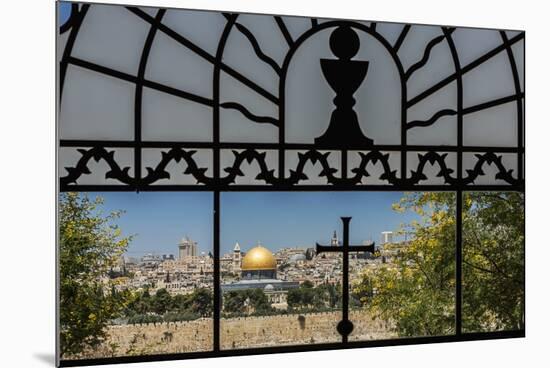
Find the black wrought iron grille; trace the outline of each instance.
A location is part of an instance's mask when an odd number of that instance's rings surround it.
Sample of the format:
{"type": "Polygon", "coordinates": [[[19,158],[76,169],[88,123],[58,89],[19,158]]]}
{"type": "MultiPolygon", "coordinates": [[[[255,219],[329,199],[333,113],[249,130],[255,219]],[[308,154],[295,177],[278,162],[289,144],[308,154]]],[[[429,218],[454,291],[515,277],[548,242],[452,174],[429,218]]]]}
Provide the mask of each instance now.
{"type": "MultiPolygon", "coordinates": [[[[71,361],[62,361],[63,366],[119,361],[139,361],[449,341],[524,336],[523,331],[466,334],[461,332],[461,282],[456,284],[456,334],[452,336],[358,342],[263,348],[222,351],[219,339],[220,309],[220,192],[231,191],[452,191],[457,193],[456,265],[461,265],[462,191],[524,191],[524,32],[391,23],[210,12],[73,3],[69,19],[58,27],[58,83],[59,191],[208,191],[214,194],[214,334],[212,352],[207,352],[71,361]],[[170,16],[176,13],[201,20],[199,29],[187,35],[170,16]],[[181,51],[191,58],[179,66],[184,77],[159,63],[181,51]],[[129,41],[119,49],[109,48],[108,32],[115,29],[128,31],[129,41]],[[154,113],[167,110],[186,124],[182,130],[154,113]],[[314,68],[324,92],[316,85],[309,88],[302,76],[314,68]],[[295,67],[296,60],[311,53],[306,69],[295,67]],[[114,100],[108,91],[119,88],[123,93],[114,100]],[[155,50],[161,42],[169,43],[173,49],[155,50]],[[92,35],[100,28],[117,23],[97,36],[92,35]],[[163,99],[170,99],[170,104],[150,107],[163,99]],[[179,86],[192,79],[188,89],[179,86]]],[[[456,268],[456,280],[461,280],[461,267],[456,268]]]]}

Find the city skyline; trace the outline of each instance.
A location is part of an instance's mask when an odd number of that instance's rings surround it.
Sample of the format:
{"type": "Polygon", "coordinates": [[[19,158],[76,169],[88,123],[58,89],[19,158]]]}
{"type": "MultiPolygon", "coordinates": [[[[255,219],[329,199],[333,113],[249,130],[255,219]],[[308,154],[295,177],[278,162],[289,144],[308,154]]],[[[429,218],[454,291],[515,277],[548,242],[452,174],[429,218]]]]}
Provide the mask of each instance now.
{"type": "MultiPolygon", "coordinates": [[[[222,193],[220,197],[221,218],[220,231],[221,254],[230,253],[237,241],[244,253],[259,243],[274,252],[284,247],[311,247],[317,242],[328,244],[334,230],[341,239],[342,227],[340,216],[352,216],[349,239],[353,243],[360,243],[365,240],[372,240],[379,244],[382,231],[396,231],[401,223],[408,223],[417,216],[411,213],[398,213],[392,210],[391,205],[399,201],[404,193],[398,192],[251,192],[247,193],[222,193]]],[[[121,210],[126,211],[117,221],[123,236],[135,235],[125,255],[132,257],[139,257],[149,253],[158,255],[169,254],[177,256],[179,240],[187,236],[198,243],[198,252],[207,254],[212,251],[213,238],[212,233],[213,194],[209,192],[158,193],[154,192],[133,193],[129,192],[89,193],[90,197],[104,197],[103,211],[121,210]]]]}

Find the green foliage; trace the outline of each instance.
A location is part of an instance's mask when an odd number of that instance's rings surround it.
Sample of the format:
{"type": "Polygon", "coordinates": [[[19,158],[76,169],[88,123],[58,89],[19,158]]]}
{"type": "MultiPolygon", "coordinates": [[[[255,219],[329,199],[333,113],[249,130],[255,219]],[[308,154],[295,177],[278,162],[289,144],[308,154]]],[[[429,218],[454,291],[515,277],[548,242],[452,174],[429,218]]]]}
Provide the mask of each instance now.
{"type": "Polygon", "coordinates": [[[244,290],[235,290],[224,293],[223,306],[225,314],[229,316],[241,316],[250,314],[259,315],[268,315],[273,314],[274,310],[262,289],[246,289],[244,290]]]}
{"type": "Polygon", "coordinates": [[[202,317],[211,317],[213,308],[213,295],[211,291],[207,289],[203,288],[198,288],[192,293],[189,298],[191,306],[190,311],[202,317]]]}
{"type": "Polygon", "coordinates": [[[323,311],[339,307],[341,302],[341,290],[336,286],[329,284],[325,284],[314,287],[310,281],[305,281],[298,288],[290,289],[287,295],[287,303],[289,311],[311,311],[309,312],[323,311]]]}
{"type": "Polygon", "coordinates": [[[105,337],[105,326],[112,320],[119,317],[128,300],[128,292],[115,292],[114,282],[108,278],[108,273],[117,263],[128,245],[130,238],[122,236],[114,221],[121,215],[119,211],[104,216],[99,210],[102,201],[99,197],[91,201],[87,196],[76,193],[64,193],[60,195],[59,208],[59,242],[60,302],[60,339],[62,356],[78,354],[89,348],[99,345],[105,337]]]}
{"type": "Polygon", "coordinates": [[[173,296],[165,289],[158,289],[152,297],[147,289],[142,292],[135,292],[131,301],[125,309],[124,314],[128,319],[128,323],[140,323],[186,321],[193,320],[202,317],[211,317],[213,306],[213,296],[210,290],[203,288],[198,288],[189,294],[180,294],[173,296]]]}
{"type": "Polygon", "coordinates": [[[523,194],[514,192],[498,193],[477,193],[470,193],[465,197],[464,206],[465,214],[463,224],[464,233],[463,238],[463,325],[466,332],[520,329],[524,327],[524,219],[524,201],[523,194]]]}
{"type": "MultiPolygon", "coordinates": [[[[454,332],[455,306],[455,212],[456,206],[454,193],[408,193],[393,208],[397,211],[413,210],[421,219],[403,227],[402,232],[407,232],[411,240],[406,244],[395,244],[385,250],[394,253],[393,261],[376,268],[366,270],[354,288],[354,295],[358,297],[365,308],[377,317],[391,322],[398,334],[402,336],[442,335],[454,332]]],[[[523,196],[518,193],[469,193],[464,193],[463,232],[463,326],[466,331],[478,331],[520,328],[523,324],[523,196]]]]}

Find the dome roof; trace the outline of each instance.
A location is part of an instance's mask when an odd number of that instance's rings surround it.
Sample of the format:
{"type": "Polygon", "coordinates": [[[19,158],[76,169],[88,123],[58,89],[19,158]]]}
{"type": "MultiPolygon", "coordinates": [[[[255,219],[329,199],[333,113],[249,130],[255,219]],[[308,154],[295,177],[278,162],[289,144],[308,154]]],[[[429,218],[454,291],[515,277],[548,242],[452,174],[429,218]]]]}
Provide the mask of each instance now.
{"type": "Polygon", "coordinates": [[[295,263],[299,261],[303,261],[307,259],[305,255],[301,253],[297,254],[295,254],[290,257],[289,260],[290,263],[295,263]]]}
{"type": "Polygon", "coordinates": [[[256,246],[246,253],[245,257],[242,260],[241,268],[243,271],[262,270],[275,270],[277,267],[277,263],[275,258],[271,252],[267,248],[260,246],[256,246]]]}

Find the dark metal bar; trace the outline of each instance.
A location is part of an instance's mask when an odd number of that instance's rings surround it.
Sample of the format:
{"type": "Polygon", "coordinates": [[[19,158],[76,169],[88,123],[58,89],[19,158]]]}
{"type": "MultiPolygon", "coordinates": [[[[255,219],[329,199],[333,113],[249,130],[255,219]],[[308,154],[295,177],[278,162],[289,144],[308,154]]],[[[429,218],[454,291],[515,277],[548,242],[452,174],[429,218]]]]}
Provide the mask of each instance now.
{"type": "Polygon", "coordinates": [[[399,36],[396,42],[393,47],[394,51],[397,53],[399,50],[403,42],[411,27],[411,25],[408,25],[408,24],[403,27],[402,31],[399,36]]]}
{"type": "MultiPolygon", "coordinates": [[[[458,336],[462,334],[462,206],[463,202],[462,194],[462,190],[458,190],[455,195],[456,207],[455,222],[455,334],[458,336]]],[[[446,28],[442,27],[444,33],[452,56],[456,74],[457,88],[457,146],[458,150],[457,157],[457,180],[462,183],[463,149],[463,117],[464,113],[463,104],[463,87],[462,76],[463,70],[461,69],[460,60],[453,40],[451,36],[451,32],[446,28]]]]}
{"type": "Polygon", "coordinates": [[[348,177],[348,150],[341,150],[341,178],[345,178],[344,179],[348,177]]]}
{"type": "Polygon", "coordinates": [[[344,348],[363,348],[374,347],[428,344],[467,341],[519,338],[525,337],[525,330],[517,330],[513,331],[504,331],[473,333],[465,333],[459,336],[453,335],[421,337],[406,337],[394,339],[346,342],[346,344],[338,343],[298,345],[241,349],[236,349],[222,350],[214,352],[194,352],[175,354],[164,354],[131,356],[108,358],[73,360],[61,360],[60,366],[65,367],[140,362],[148,362],[174,360],[206,358],[283,353],[289,353],[328,350],[336,350],[344,348]]]}
{"type": "Polygon", "coordinates": [[[275,20],[289,47],[293,47],[292,46],[294,42],[291,35],[286,26],[286,25],[283,20],[280,16],[274,16],[275,20]]]}
{"type": "MultiPolygon", "coordinates": [[[[374,252],[374,245],[364,245],[366,246],[360,245],[362,246],[351,246],[347,247],[349,252],[374,252]]],[[[316,250],[323,253],[327,252],[342,253],[342,247],[328,246],[316,245],[316,250]]]]}
{"type": "Polygon", "coordinates": [[[462,283],[462,253],[463,249],[462,238],[462,223],[463,201],[463,191],[456,191],[456,219],[455,236],[456,240],[455,269],[455,333],[458,337],[462,335],[462,283]]]}
{"type": "MultiPolygon", "coordinates": [[[[397,186],[391,185],[357,185],[353,186],[331,185],[283,185],[279,186],[267,185],[228,185],[219,190],[222,192],[252,192],[261,191],[266,192],[281,191],[311,192],[324,191],[329,192],[374,191],[386,191],[390,192],[417,191],[450,192],[459,190],[496,191],[511,191],[524,192],[524,183],[514,185],[401,185],[397,186]]],[[[61,185],[60,190],[62,192],[78,191],[83,192],[97,192],[101,191],[110,192],[126,192],[134,190],[132,186],[120,184],[106,185],[61,185]]],[[[160,191],[211,191],[214,189],[210,186],[202,185],[185,184],[179,185],[150,185],[141,189],[141,191],[155,192],[160,191]]]]}
{"type": "Polygon", "coordinates": [[[220,318],[222,297],[221,293],[220,266],[220,191],[214,191],[213,215],[214,219],[213,224],[213,256],[214,268],[213,277],[214,281],[213,296],[213,347],[214,351],[220,351],[220,318]]]}
{"type": "MultiPolygon", "coordinates": [[[[228,15],[226,24],[219,41],[214,65],[213,76],[213,100],[214,104],[213,113],[213,140],[214,144],[213,161],[215,182],[219,183],[221,174],[220,165],[220,108],[220,84],[221,62],[228,37],[236,21],[238,15],[228,15]]],[[[214,259],[214,273],[213,277],[214,287],[213,336],[213,348],[215,352],[220,350],[220,317],[222,305],[220,270],[220,191],[216,188],[214,195],[213,233],[214,259]]]]}
{"type": "MultiPolygon", "coordinates": [[[[349,224],[352,217],[341,217],[343,224],[343,269],[342,302],[342,321],[349,321],[349,224]]],[[[342,343],[348,343],[348,334],[342,334],[342,343]]]]}
{"type": "MultiPolygon", "coordinates": [[[[468,114],[476,112],[482,110],[487,109],[504,104],[511,102],[517,101],[523,99],[524,93],[520,91],[519,93],[509,96],[504,97],[483,103],[465,108],[464,107],[463,114],[468,114]]],[[[521,113],[521,106],[519,110],[521,113]]]]}
{"type": "MultiPolygon", "coordinates": [[[[304,143],[262,143],[240,142],[221,142],[217,143],[209,142],[187,141],[141,141],[142,148],[173,148],[177,147],[188,148],[208,148],[212,149],[217,146],[223,149],[269,149],[276,150],[280,149],[289,150],[315,150],[319,148],[314,144],[304,143]]],[[[392,151],[399,152],[403,150],[411,152],[458,152],[459,148],[455,146],[441,145],[409,145],[405,146],[397,145],[374,145],[365,150],[364,148],[348,149],[348,151],[392,151]]],[[[60,147],[93,147],[97,146],[108,147],[118,147],[122,148],[135,146],[134,141],[118,140],[60,139],[60,147]]],[[[462,146],[461,151],[474,153],[479,152],[514,153],[518,152],[518,147],[478,146],[462,146]]],[[[525,150],[521,148],[522,153],[525,150]]]]}
{"type": "MultiPolygon", "coordinates": [[[[134,177],[136,190],[139,190],[141,184],[142,174],[142,150],[141,146],[142,134],[142,105],[144,78],[149,55],[157,30],[156,26],[152,24],[150,27],[147,37],[144,44],[140,60],[136,82],[135,91],[134,114],[134,177]]],[[[161,21],[166,11],[165,9],[159,9],[155,17],[156,20],[161,21]]]]}

